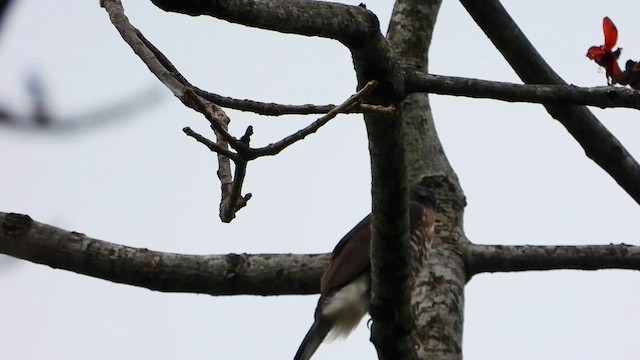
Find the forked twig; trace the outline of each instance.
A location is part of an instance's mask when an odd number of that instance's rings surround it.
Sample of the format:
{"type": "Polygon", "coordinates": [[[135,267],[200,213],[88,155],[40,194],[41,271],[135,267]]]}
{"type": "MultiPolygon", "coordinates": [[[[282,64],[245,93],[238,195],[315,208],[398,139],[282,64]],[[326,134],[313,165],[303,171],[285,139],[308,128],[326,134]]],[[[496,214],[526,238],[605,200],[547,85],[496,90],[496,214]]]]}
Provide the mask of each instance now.
{"type": "Polygon", "coordinates": [[[183,129],[186,134],[205,146],[210,150],[218,154],[219,168],[218,175],[222,184],[222,199],[220,207],[220,218],[225,222],[229,222],[234,218],[237,211],[246,205],[247,201],[251,198],[251,194],[241,195],[242,186],[246,172],[247,163],[259,157],[276,155],[296,142],[315,132],[338,114],[358,104],[360,100],[372,91],[377,85],[377,81],[369,81],[364,87],[341,104],[332,109],[328,113],[304,128],[290,135],[275,143],[259,148],[252,148],[248,145],[253,131],[250,126],[239,140],[227,132],[228,119],[222,110],[213,104],[209,104],[195,93],[189,89],[185,91],[185,98],[193,104],[197,110],[204,114],[209,121],[217,137],[217,142],[212,141],[199,134],[187,127],[183,129]],[[231,179],[229,159],[234,161],[236,171],[231,179]],[[228,150],[229,145],[235,152],[228,150]]]}
{"type": "Polygon", "coordinates": [[[241,195],[243,182],[248,162],[262,156],[275,155],[296,142],[315,132],[340,112],[375,112],[385,116],[393,116],[396,108],[361,104],[361,100],[378,85],[375,81],[368,82],[363,88],[340,105],[328,108],[328,112],[313,123],[275,143],[259,148],[251,148],[249,144],[252,131],[251,127],[239,140],[228,132],[229,119],[217,102],[242,110],[269,113],[274,116],[278,111],[282,114],[299,112],[307,114],[326,109],[321,106],[310,105],[295,106],[261,103],[249,100],[232,99],[209,93],[194,86],[172,65],[168,58],[148,40],[130,23],[125,14],[120,0],[101,0],[101,6],[107,10],[111,21],[122,37],[156,77],[177,97],[188,107],[193,109],[205,116],[216,136],[216,143],[187,127],[183,129],[186,134],[218,154],[218,176],[221,182],[221,190],[220,218],[225,222],[231,221],[239,209],[245,206],[252,194],[241,195]],[[231,175],[231,160],[235,163],[234,176],[231,175]]]}

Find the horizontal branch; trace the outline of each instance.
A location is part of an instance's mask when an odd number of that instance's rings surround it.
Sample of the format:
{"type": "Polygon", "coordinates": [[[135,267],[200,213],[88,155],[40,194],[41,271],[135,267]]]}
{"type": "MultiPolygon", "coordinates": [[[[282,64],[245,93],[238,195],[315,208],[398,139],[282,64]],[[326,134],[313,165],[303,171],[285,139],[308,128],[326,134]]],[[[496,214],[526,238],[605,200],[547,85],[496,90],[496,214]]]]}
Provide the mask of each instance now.
{"type": "Polygon", "coordinates": [[[469,278],[477,273],[496,272],[508,272],[571,269],[580,270],[621,269],[640,270],[640,247],[623,244],[576,246],[533,246],[529,245],[519,246],[484,245],[470,244],[466,256],[467,271],[469,278]]]}
{"type": "Polygon", "coordinates": [[[55,227],[34,221],[27,215],[0,212],[0,253],[45,265],[115,282],[166,292],[206,293],[212,295],[275,295],[310,294],[318,292],[320,275],[328,260],[328,255],[262,254],[188,255],[161,252],[115,244],[95,239],[79,233],[66,231],[55,227]]]}
{"type": "MultiPolygon", "coordinates": [[[[337,106],[333,104],[321,105],[308,104],[298,105],[281,104],[270,102],[262,102],[253,100],[232,98],[208,92],[200,89],[194,86],[193,88],[196,94],[209,101],[223,107],[241,111],[250,112],[267,116],[296,115],[325,114],[337,106]]],[[[343,111],[343,113],[375,113],[387,116],[393,116],[396,111],[394,107],[387,107],[378,105],[364,104],[359,103],[343,111]]]]}
{"type": "Polygon", "coordinates": [[[223,1],[205,0],[152,0],[153,4],[166,11],[181,13],[193,16],[208,15],[230,22],[263,29],[287,33],[335,39],[347,44],[357,44],[367,37],[377,34],[379,30],[379,23],[376,17],[363,6],[355,6],[331,2],[300,0],[227,0],[223,1]]]}
{"type": "MultiPolygon", "coordinates": [[[[0,253],[58,269],[62,269],[114,282],[167,292],[203,293],[217,296],[224,295],[278,295],[309,294],[318,293],[320,276],[329,259],[327,254],[237,254],[215,255],[189,255],[161,252],[115,244],[92,238],[80,233],[67,231],[35,221],[26,215],[0,212],[0,253]]],[[[470,244],[465,253],[465,262],[469,279],[477,273],[572,269],[580,270],[621,269],[640,270],[640,247],[621,244],[582,246],[510,246],[470,244]]]]}
{"type": "Polygon", "coordinates": [[[589,88],[578,87],[573,85],[527,85],[504,82],[482,80],[476,79],[428,74],[417,72],[410,72],[406,78],[406,86],[407,92],[422,92],[446,95],[463,96],[475,98],[488,98],[512,102],[549,103],[557,103],[596,106],[602,108],[608,108],[619,107],[640,109],[640,92],[629,88],[621,87],[604,86],[589,88]]]}

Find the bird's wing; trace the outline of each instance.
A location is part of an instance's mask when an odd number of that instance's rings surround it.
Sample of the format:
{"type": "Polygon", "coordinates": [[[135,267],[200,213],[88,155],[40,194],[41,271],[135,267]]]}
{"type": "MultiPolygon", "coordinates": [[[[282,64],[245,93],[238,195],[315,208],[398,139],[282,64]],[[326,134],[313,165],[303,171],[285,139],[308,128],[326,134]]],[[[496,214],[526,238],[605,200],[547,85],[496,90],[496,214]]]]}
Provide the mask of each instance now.
{"type": "Polygon", "coordinates": [[[370,268],[369,253],[371,215],[368,215],[362,220],[340,240],[334,249],[329,266],[325,271],[321,279],[321,295],[326,295],[332,291],[346,285],[370,268]]]}
{"type": "MultiPolygon", "coordinates": [[[[321,279],[321,295],[326,295],[335,290],[344,286],[366,271],[370,268],[370,257],[369,252],[371,231],[370,227],[371,223],[371,215],[368,215],[362,220],[340,240],[333,251],[332,258],[328,267],[325,271],[321,279]]],[[[421,231],[419,232],[429,231],[433,223],[433,210],[414,201],[410,201],[409,207],[410,213],[410,232],[421,231]]]]}

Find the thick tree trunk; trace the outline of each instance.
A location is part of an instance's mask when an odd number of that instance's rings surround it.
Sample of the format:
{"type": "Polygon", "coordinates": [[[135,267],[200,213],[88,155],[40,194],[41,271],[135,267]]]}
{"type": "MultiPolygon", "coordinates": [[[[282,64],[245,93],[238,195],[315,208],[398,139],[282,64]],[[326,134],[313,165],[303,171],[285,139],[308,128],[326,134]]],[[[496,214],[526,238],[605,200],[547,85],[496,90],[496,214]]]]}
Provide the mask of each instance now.
{"type": "MultiPolygon", "coordinates": [[[[461,359],[464,301],[464,287],[467,277],[465,273],[462,246],[467,243],[462,228],[462,218],[465,201],[456,176],[445,154],[436,131],[427,94],[409,94],[401,104],[400,109],[402,120],[405,126],[405,147],[410,183],[420,182],[435,192],[439,203],[435,242],[425,260],[412,253],[412,260],[422,262],[411,267],[418,272],[413,273],[411,300],[414,325],[413,339],[418,359],[461,359]]],[[[429,46],[441,1],[398,0],[395,4],[387,36],[401,66],[407,71],[427,71],[429,46]]]]}

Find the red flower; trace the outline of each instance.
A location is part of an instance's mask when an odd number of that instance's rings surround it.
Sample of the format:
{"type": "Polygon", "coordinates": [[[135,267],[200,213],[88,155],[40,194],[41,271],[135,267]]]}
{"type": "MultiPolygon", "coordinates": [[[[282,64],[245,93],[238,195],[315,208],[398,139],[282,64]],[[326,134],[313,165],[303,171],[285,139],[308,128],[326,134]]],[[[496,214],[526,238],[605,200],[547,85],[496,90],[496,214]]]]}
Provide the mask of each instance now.
{"type": "Polygon", "coordinates": [[[620,82],[625,75],[618,65],[617,61],[620,56],[622,48],[618,48],[614,52],[613,49],[617,41],[618,33],[616,27],[609,17],[603,18],[604,45],[598,46],[592,46],[588,51],[586,55],[589,59],[594,60],[599,65],[605,68],[607,81],[607,85],[611,85],[620,82]]]}

